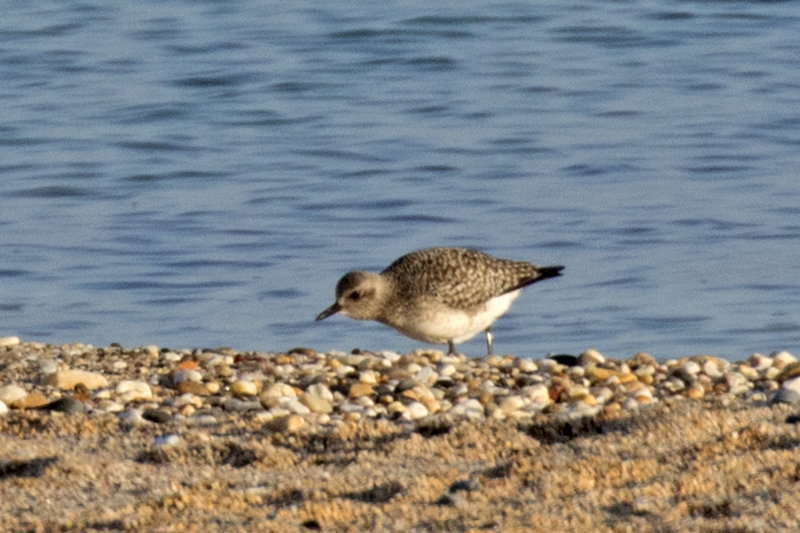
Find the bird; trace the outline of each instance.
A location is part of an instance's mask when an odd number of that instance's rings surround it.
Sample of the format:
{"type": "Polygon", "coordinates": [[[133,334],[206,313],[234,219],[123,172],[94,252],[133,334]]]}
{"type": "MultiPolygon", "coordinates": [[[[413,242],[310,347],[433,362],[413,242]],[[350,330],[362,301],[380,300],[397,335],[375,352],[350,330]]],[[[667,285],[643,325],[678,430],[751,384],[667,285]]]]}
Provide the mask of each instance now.
{"type": "Polygon", "coordinates": [[[455,345],[470,339],[482,331],[486,334],[487,356],[493,355],[493,339],[492,326],[497,319],[506,312],[524,287],[545,279],[560,276],[564,266],[539,267],[529,262],[500,259],[473,249],[456,247],[434,247],[411,252],[398,258],[379,274],[365,271],[352,271],[345,274],[336,285],[336,301],[316,317],[317,322],[338,313],[359,320],[372,320],[382,323],[415,340],[435,344],[448,344],[448,354],[457,354],[455,345]]]}

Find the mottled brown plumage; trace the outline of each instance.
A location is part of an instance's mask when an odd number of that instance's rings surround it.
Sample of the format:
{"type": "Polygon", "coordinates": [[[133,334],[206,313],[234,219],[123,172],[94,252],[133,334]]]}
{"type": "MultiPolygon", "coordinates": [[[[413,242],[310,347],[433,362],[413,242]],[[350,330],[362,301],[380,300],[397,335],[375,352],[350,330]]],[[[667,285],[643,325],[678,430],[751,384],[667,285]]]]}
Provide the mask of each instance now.
{"type": "Polygon", "coordinates": [[[416,251],[400,257],[379,274],[360,271],[349,272],[341,278],[336,287],[336,302],[316,318],[321,320],[337,312],[358,320],[375,320],[390,326],[412,338],[426,342],[447,343],[451,352],[455,351],[455,344],[471,338],[480,331],[486,331],[488,353],[492,350],[491,324],[507,310],[522,288],[537,281],[560,275],[563,266],[539,267],[527,262],[501,259],[470,249],[438,247],[416,251]]]}

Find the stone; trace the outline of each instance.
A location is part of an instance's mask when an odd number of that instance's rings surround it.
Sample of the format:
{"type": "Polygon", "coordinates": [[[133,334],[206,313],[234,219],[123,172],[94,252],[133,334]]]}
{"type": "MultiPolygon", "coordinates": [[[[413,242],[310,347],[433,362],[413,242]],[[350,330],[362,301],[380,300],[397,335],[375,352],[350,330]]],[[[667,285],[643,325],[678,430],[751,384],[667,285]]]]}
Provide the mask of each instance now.
{"type": "Polygon", "coordinates": [[[149,385],[145,381],[128,380],[120,381],[115,389],[115,391],[118,400],[124,403],[135,401],[148,400],[152,398],[152,391],[149,385]]]}
{"type": "Polygon", "coordinates": [[[181,381],[175,388],[179,394],[192,394],[202,396],[206,396],[212,393],[207,386],[203,384],[192,381],[181,381]]]}
{"type": "Polygon", "coordinates": [[[586,366],[592,363],[604,363],[606,359],[598,350],[590,348],[582,353],[579,357],[579,362],[582,366],[586,366]]]}
{"type": "Polygon", "coordinates": [[[108,383],[107,379],[101,374],[82,370],[72,369],[60,369],[46,377],[46,383],[51,386],[66,390],[73,390],[77,384],[83,384],[87,389],[92,390],[107,387],[108,383]]]}
{"type": "Polygon", "coordinates": [[[258,387],[256,383],[252,381],[239,380],[235,382],[231,385],[230,390],[231,394],[238,396],[255,396],[258,392],[258,387]]]}
{"type": "Polygon", "coordinates": [[[173,420],[173,416],[170,412],[160,409],[146,409],[142,414],[142,418],[149,421],[156,423],[168,423],[173,420]]]}
{"type": "Polygon", "coordinates": [[[23,398],[12,403],[9,407],[16,409],[32,409],[39,408],[49,403],[48,399],[43,394],[36,392],[32,392],[23,398]]]}
{"type": "Polygon", "coordinates": [[[153,446],[155,448],[173,447],[179,445],[181,441],[179,436],[175,434],[168,434],[154,437],[153,446]]]}
{"type": "Polygon", "coordinates": [[[20,344],[20,339],[16,336],[5,336],[0,338],[0,347],[10,347],[15,346],[20,344]]]}
{"type": "Polygon", "coordinates": [[[413,420],[419,419],[429,415],[429,410],[420,402],[412,401],[407,406],[409,417],[413,420]]]}
{"type": "Polygon", "coordinates": [[[329,403],[333,402],[334,398],[333,394],[328,387],[320,383],[316,383],[311,385],[306,389],[305,394],[307,395],[316,397],[329,403]]]}
{"type": "Polygon", "coordinates": [[[331,413],[333,409],[331,404],[332,396],[330,401],[307,392],[299,397],[299,401],[309,409],[312,413],[331,413]]]}
{"type": "Polygon", "coordinates": [[[261,398],[280,397],[296,397],[297,394],[294,388],[287,384],[281,382],[277,382],[272,385],[261,394],[261,398]]]}
{"type": "Polygon", "coordinates": [[[179,370],[174,374],[173,379],[173,383],[176,385],[184,381],[193,381],[199,383],[203,381],[203,376],[201,372],[197,370],[192,369],[190,370],[179,370]]]}
{"type": "Polygon", "coordinates": [[[295,433],[303,429],[308,424],[305,419],[295,414],[291,414],[286,416],[280,416],[265,424],[268,429],[274,432],[285,433],[295,433]]]}
{"type": "Polygon", "coordinates": [[[2,416],[8,413],[8,409],[9,410],[6,404],[2,401],[0,401],[0,416],[2,416]]]}
{"type": "Polygon", "coordinates": [[[525,405],[523,397],[518,395],[507,396],[499,405],[501,411],[506,414],[522,409],[525,405]]]}
{"type": "Polygon", "coordinates": [[[351,399],[358,398],[358,397],[371,395],[373,393],[374,389],[373,385],[366,383],[354,383],[351,387],[347,396],[351,399]]]}
{"type": "Polygon", "coordinates": [[[28,391],[17,385],[11,384],[1,387],[0,388],[0,401],[4,402],[6,405],[10,405],[17,401],[24,399],[28,395],[28,391]]]}
{"type": "Polygon", "coordinates": [[[86,405],[84,403],[73,398],[60,398],[39,407],[39,409],[57,412],[68,413],[83,413],[87,411],[86,405]]]}

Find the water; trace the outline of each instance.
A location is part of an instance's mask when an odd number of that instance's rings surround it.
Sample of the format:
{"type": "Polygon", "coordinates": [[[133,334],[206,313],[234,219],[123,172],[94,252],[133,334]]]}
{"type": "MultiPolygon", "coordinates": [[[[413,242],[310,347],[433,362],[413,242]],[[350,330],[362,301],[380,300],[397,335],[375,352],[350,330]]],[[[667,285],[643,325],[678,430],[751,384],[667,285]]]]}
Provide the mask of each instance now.
{"type": "MultiPolygon", "coordinates": [[[[347,269],[380,269],[406,251],[433,245],[468,245],[504,257],[567,265],[563,277],[530,287],[496,326],[496,351],[536,357],[595,348],[619,358],[644,350],[663,358],[710,352],[733,360],[778,349],[800,352],[800,180],[800,4],[793,2],[559,0],[532,3],[362,2],[155,1],[114,3],[90,0],[81,2],[6,2],[0,28],[0,333],[53,343],[74,342],[275,350],[301,346],[329,349],[413,349],[421,345],[383,326],[340,318],[314,323],[314,316],[333,301],[334,284],[347,269]]],[[[481,337],[460,346],[467,354],[483,354],[481,337]]]]}

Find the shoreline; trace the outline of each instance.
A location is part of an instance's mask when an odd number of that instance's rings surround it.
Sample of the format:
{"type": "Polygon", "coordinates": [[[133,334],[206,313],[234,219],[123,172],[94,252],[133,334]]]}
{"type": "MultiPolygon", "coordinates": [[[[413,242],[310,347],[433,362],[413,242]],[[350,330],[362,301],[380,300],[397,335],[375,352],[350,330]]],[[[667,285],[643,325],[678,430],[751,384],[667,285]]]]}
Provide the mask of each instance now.
{"type": "Polygon", "coordinates": [[[659,362],[643,352],[621,362],[589,349],[574,360],[533,360],[502,356],[473,359],[424,348],[404,355],[389,351],[351,354],[298,348],[285,353],[236,352],[232,350],[171,350],[152,345],[134,348],[47,344],[0,338],[0,466],[0,531],[183,530],[214,531],[455,531],[790,531],[800,525],[800,464],[800,362],[788,351],[732,363],[709,355],[659,362]]]}

